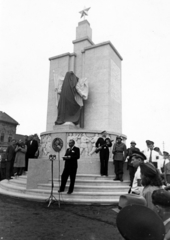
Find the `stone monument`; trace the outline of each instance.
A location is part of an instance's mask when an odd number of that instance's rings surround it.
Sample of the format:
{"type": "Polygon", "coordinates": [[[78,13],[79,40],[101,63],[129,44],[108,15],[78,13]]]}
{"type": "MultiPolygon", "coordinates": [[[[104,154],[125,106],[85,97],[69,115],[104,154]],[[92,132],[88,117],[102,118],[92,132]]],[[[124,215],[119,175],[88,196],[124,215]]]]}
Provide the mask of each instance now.
{"type": "MultiPolygon", "coordinates": [[[[121,84],[122,86],[121,65],[122,57],[110,41],[94,44],[92,40],[92,31],[90,24],[87,20],[79,21],[76,31],[76,38],[73,42],[73,53],[69,53],[69,52],[49,58],[50,62],[50,69],[48,95],[47,120],[46,127],[46,132],[41,133],[40,155],[38,159],[30,159],[27,181],[27,188],[36,188],[39,182],[47,182],[50,177],[50,173],[49,154],[57,155],[57,159],[54,164],[54,177],[58,177],[62,171],[64,163],[62,159],[68,146],[69,139],[74,138],[76,145],[80,148],[81,156],[79,162],[78,173],[89,174],[99,174],[100,164],[99,159],[99,155],[94,152],[96,139],[97,140],[103,130],[107,131],[108,136],[111,140],[115,140],[117,135],[121,135],[124,141],[126,140],[126,136],[122,134],[122,95],[121,84]],[[58,114],[58,106],[60,99],[60,94],[62,90],[62,85],[66,75],[68,72],[72,72],[79,79],[85,79],[86,83],[88,86],[88,97],[83,102],[83,127],[79,124],[75,124],[68,122],[58,125],[55,124],[58,114]],[[59,154],[55,151],[55,143],[58,138],[62,141],[62,148],[59,154]]],[[[109,173],[114,174],[112,159],[112,154],[110,154],[110,162],[109,173]]]]}

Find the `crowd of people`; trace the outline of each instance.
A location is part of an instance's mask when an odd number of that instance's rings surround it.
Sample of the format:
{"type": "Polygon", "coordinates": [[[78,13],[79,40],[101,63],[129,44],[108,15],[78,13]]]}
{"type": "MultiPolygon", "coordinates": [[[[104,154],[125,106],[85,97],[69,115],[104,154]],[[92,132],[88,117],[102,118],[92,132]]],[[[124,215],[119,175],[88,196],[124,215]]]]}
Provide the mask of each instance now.
{"type": "Polygon", "coordinates": [[[130,200],[124,210],[118,216],[118,228],[120,232],[125,239],[139,239],[139,230],[137,234],[134,229],[139,227],[137,224],[141,224],[140,225],[140,229],[144,229],[140,234],[142,238],[147,240],[151,239],[166,240],[170,239],[170,154],[163,150],[163,154],[158,147],[154,147],[154,142],[146,139],[146,149],[142,151],[136,148],[136,144],[133,140],[131,143],[131,147],[126,150],[125,159],[127,159],[128,166],[130,178],[130,187],[129,192],[125,197],[130,200]],[[125,222],[125,216],[128,212],[129,215],[133,214],[133,218],[131,223],[131,227],[128,226],[131,232],[131,237],[127,232],[127,224],[122,227],[125,222]],[[162,223],[163,228],[158,228],[152,227],[154,223],[156,227],[156,222],[162,223]],[[146,221],[147,218],[150,218],[151,223],[146,221]],[[139,206],[139,195],[140,197],[140,204],[145,206],[139,206]],[[142,232],[145,231],[145,238],[142,232]],[[160,231],[162,235],[160,239],[160,231]],[[131,197],[133,200],[133,205],[131,199],[131,197]],[[135,200],[136,195],[136,202],[135,200]]]}
{"type": "MultiPolygon", "coordinates": [[[[158,171],[165,185],[170,184],[170,155],[169,153],[165,151],[161,152],[160,148],[156,147],[154,147],[154,142],[150,140],[146,140],[146,149],[142,150],[142,151],[138,148],[136,147],[136,143],[135,141],[131,141],[130,146],[131,147],[127,148],[125,143],[121,141],[124,139],[120,136],[116,136],[116,141],[113,145],[112,151],[113,157],[113,161],[115,172],[115,176],[114,181],[118,180],[123,181],[123,175],[124,163],[127,162],[127,168],[129,172],[130,184],[131,188],[132,186],[134,177],[137,170],[136,161],[134,164],[133,161],[134,157],[138,158],[138,154],[145,163],[148,162],[152,163],[158,171]],[[135,157],[134,153],[136,153],[135,157]]],[[[106,131],[102,131],[102,136],[97,139],[96,144],[96,148],[98,152],[99,150],[100,162],[100,172],[101,176],[108,176],[108,169],[109,153],[109,149],[112,145],[112,141],[107,137],[107,135],[106,131]]]]}
{"type": "MultiPolygon", "coordinates": [[[[113,140],[108,137],[106,131],[102,131],[102,136],[98,138],[95,144],[95,153],[99,152],[100,162],[100,172],[101,176],[108,176],[108,165],[110,149],[112,146],[113,161],[115,172],[115,176],[114,181],[123,181],[123,175],[124,163],[127,162],[127,168],[129,172],[129,176],[130,182],[128,195],[130,201],[132,195],[134,200],[134,196],[139,196],[142,197],[142,204],[157,215],[152,215],[152,213],[146,211],[140,207],[133,207],[130,205],[128,209],[124,211],[118,219],[118,227],[122,235],[126,239],[137,239],[139,238],[126,238],[127,234],[126,229],[127,223],[123,229],[122,227],[125,221],[126,223],[125,215],[130,214],[130,212],[137,211],[146,212],[146,217],[148,216],[155,221],[159,222],[159,220],[154,217],[158,215],[165,227],[162,231],[162,239],[166,240],[170,239],[170,154],[166,151],[161,152],[160,148],[154,146],[154,142],[150,140],[146,140],[146,149],[142,150],[136,147],[136,141],[131,141],[129,149],[127,148],[121,136],[117,136],[114,144],[112,144],[113,140]]],[[[38,158],[39,154],[39,139],[36,133],[35,135],[26,136],[24,140],[17,141],[13,138],[6,151],[1,154],[0,165],[1,180],[4,179],[10,180],[14,176],[19,176],[28,171],[28,163],[30,158],[38,158]]],[[[77,146],[76,148],[74,139],[69,139],[69,146],[63,158],[65,165],[61,177],[61,184],[58,193],[64,192],[68,177],[70,177],[70,185],[67,194],[72,194],[74,190],[74,186],[75,182],[78,165],[77,161],[80,157],[80,150],[77,146]]],[[[149,238],[157,232],[148,226],[147,230],[150,231],[149,236],[143,239],[157,239],[155,238],[149,238]]],[[[134,214],[134,224],[138,223],[136,222],[134,214]]],[[[131,231],[133,237],[136,233],[131,231]]],[[[139,197],[135,199],[139,202],[139,197]]]]}
{"type": "Polygon", "coordinates": [[[28,163],[30,158],[37,158],[39,154],[39,149],[38,151],[39,143],[39,139],[37,134],[33,134],[35,135],[25,136],[24,140],[20,139],[18,141],[14,139],[11,140],[10,144],[7,148],[7,149],[2,151],[0,155],[0,180],[6,179],[9,180],[13,177],[16,176],[16,177],[25,174],[28,170],[28,163]]]}
{"type": "MultiPolygon", "coordinates": [[[[127,162],[127,168],[129,172],[129,177],[130,181],[128,194],[120,196],[120,200],[122,199],[124,205],[126,205],[125,199],[127,199],[127,205],[123,211],[118,214],[118,218],[117,225],[120,232],[124,239],[133,240],[145,239],[146,240],[155,239],[161,240],[166,240],[170,239],[170,154],[166,151],[161,152],[160,148],[154,146],[154,142],[150,140],[146,140],[146,149],[142,150],[136,147],[136,142],[132,140],[128,149],[123,141],[122,137],[118,135],[112,149],[114,169],[115,169],[115,176],[114,181],[123,181],[123,176],[124,162],[127,162]],[[155,230],[155,228],[157,222],[161,226],[155,230]],[[127,225],[127,217],[131,219],[127,225]],[[151,223],[145,220],[150,219],[151,223]],[[135,229],[140,228],[140,231],[135,229]]],[[[109,148],[112,144],[107,137],[107,133],[104,131],[96,143],[96,148],[101,152],[99,153],[100,159],[100,172],[101,176],[108,176],[108,172],[109,148]]]]}

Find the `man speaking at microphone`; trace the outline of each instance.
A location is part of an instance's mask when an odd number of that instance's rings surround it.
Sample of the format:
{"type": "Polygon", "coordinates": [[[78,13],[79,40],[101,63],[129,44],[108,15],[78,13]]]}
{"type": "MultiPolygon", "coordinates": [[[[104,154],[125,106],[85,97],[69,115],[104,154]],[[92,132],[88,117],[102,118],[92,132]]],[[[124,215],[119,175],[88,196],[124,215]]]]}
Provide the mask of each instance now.
{"type": "Polygon", "coordinates": [[[79,148],[74,146],[75,145],[75,141],[72,139],[70,139],[69,143],[69,147],[66,151],[65,155],[63,158],[64,161],[65,159],[65,164],[63,172],[61,176],[61,184],[60,188],[58,192],[64,192],[65,188],[68,178],[69,176],[70,178],[70,184],[69,189],[67,193],[67,194],[71,194],[73,192],[74,188],[74,187],[76,176],[78,165],[77,161],[80,157],[80,150],[79,148]]]}

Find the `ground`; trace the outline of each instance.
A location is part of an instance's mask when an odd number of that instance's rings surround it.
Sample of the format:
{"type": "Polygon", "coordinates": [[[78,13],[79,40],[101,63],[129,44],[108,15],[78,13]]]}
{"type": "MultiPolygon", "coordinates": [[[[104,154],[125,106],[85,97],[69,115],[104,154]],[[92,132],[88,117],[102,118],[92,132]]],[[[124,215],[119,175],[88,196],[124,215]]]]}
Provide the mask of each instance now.
{"type": "Polygon", "coordinates": [[[123,239],[120,235],[117,229],[116,224],[116,213],[112,210],[113,206],[79,205],[68,205],[61,203],[59,206],[58,202],[52,202],[48,208],[48,202],[42,203],[34,202],[0,195],[0,239],[7,240],[121,240],[123,239]]]}

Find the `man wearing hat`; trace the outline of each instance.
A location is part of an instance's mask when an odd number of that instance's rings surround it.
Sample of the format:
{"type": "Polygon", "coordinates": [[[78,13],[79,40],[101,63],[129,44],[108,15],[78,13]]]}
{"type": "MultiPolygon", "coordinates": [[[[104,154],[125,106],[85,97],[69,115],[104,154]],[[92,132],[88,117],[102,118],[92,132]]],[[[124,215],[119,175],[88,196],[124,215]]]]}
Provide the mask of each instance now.
{"type": "Polygon", "coordinates": [[[160,190],[155,190],[152,195],[152,201],[155,206],[156,211],[157,213],[164,223],[166,235],[165,238],[166,240],[170,239],[170,191],[163,189],[158,189],[160,190]]]}
{"type": "Polygon", "coordinates": [[[164,164],[163,166],[164,176],[166,186],[168,184],[170,184],[170,156],[168,152],[163,152],[164,154],[164,164]]]}
{"type": "Polygon", "coordinates": [[[146,157],[146,161],[144,162],[152,162],[158,169],[159,154],[157,151],[154,151],[154,142],[150,140],[146,140],[147,149],[146,149],[143,151],[142,151],[146,157]]]}
{"type": "Polygon", "coordinates": [[[125,240],[165,240],[165,228],[163,223],[161,219],[155,212],[148,208],[144,206],[138,205],[131,205],[124,208],[119,212],[117,216],[116,223],[118,229],[120,233],[125,240]]]}
{"type": "Polygon", "coordinates": [[[102,137],[99,137],[96,143],[96,148],[98,149],[100,158],[100,172],[101,176],[108,176],[108,168],[109,152],[109,147],[113,146],[112,145],[111,140],[110,142],[110,138],[107,138],[107,134],[106,131],[103,131],[102,133],[101,131],[102,137]]]}
{"type": "Polygon", "coordinates": [[[161,167],[162,173],[164,173],[165,169],[164,169],[166,164],[169,163],[169,153],[167,151],[163,151],[163,159],[161,167]]]}
{"type": "Polygon", "coordinates": [[[126,154],[126,146],[123,142],[122,144],[122,138],[121,136],[117,136],[116,141],[116,142],[113,147],[112,154],[113,152],[113,162],[115,169],[115,174],[116,176],[114,180],[118,180],[123,181],[123,165],[125,160],[126,154]]]}
{"type": "Polygon", "coordinates": [[[126,153],[126,157],[125,157],[127,160],[128,161],[127,166],[127,170],[129,170],[130,182],[130,186],[132,186],[134,176],[137,169],[136,167],[135,169],[131,163],[131,159],[132,159],[131,157],[134,152],[138,152],[140,151],[139,148],[136,148],[136,143],[135,141],[131,141],[130,145],[131,144],[130,148],[127,149],[126,153]]]}
{"type": "Polygon", "coordinates": [[[141,152],[136,152],[132,154],[130,158],[131,158],[130,160],[133,167],[137,169],[135,173],[133,181],[132,186],[129,191],[131,193],[140,194],[143,188],[142,186],[141,188],[141,172],[140,165],[144,163],[144,160],[146,160],[146,156],[141,152]]]}

